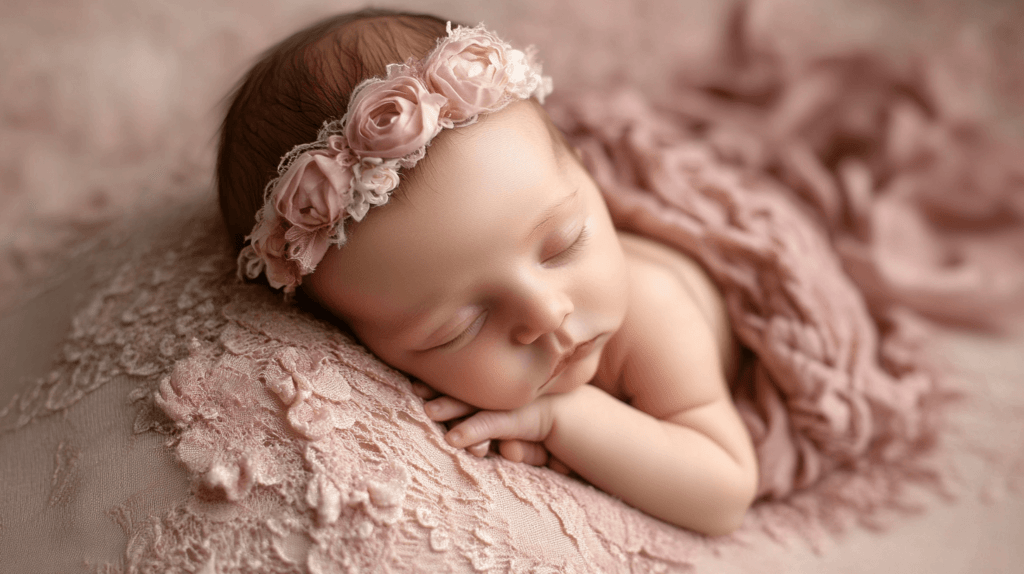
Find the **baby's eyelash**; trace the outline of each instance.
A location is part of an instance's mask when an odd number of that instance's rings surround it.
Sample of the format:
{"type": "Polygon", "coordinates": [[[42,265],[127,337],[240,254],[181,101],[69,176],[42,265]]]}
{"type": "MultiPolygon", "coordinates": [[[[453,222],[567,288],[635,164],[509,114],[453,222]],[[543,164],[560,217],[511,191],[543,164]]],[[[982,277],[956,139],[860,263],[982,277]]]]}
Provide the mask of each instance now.
{"type": "Polygon", "coordinates": [[[589,227],[584,226],[579,234],[572,244],[562,251],[549,259],[550,260],[559,261],[567,259],[581,251],[586,244],[590,236],[589,227]]]}
{"type": "Polygon", "coordinates": [[[471,332],[479,326],[482,326],[482,322],[487,313],[483,313],[475,319],[467,328],[450,341],[434,347],[434,350],[446,350],[454,347],[471,335],[471,332]]]}

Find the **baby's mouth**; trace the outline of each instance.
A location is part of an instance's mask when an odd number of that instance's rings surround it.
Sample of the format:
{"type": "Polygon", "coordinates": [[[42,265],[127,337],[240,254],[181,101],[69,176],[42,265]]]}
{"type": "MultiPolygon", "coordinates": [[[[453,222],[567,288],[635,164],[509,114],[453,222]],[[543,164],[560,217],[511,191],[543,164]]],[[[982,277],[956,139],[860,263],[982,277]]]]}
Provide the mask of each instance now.
{"type": "Polygon", "coordinates": [[[571,363],[581,359],[587,356],[594,350],[601,335],[598,335],[588,340],[577,344],[567,352],[562,355],[553,367],[545,385],[556,377],[571,363]]]}

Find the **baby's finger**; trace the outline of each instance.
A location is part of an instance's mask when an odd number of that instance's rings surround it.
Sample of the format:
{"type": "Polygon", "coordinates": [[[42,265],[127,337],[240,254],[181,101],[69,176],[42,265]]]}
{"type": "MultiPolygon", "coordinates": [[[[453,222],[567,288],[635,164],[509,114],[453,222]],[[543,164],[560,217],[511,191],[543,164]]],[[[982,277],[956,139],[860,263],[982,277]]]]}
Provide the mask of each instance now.
{"type": "Polygon", "coordinates": [[[523,441],[516,439],[507,439],[500,441],[498,449],[501,455],[507,459],[516,462],[521,462],[535,466],[542,466],[546,464],[548,460],[548,452],[542,444],[535,442],[523,441]]]}
{"type": "Polygon", "coordinates": [[[450,445],[462,449],[487,439],[518,439],[526,441],[542,441],[550,432],[551,422],[540,409],[528,406],[511,411],[479,411],[448,432],[445,437],[450,445]]]}
{"type": "Polygon", "coordinates": [[[490,449],[490,445],[491,441],[487,440],[476,444],[466,448],[466,450],[475,456],[480,457],[486,456],[490,449]]]}
{"type": "Polygon", "coordinates": [[[569,476],[573,471],[558,459],[550,455],[547,466],[554,471],[564,475],[569,476]]]}
{"type": "Polygon", "coordinates": [[[415,395],[425,400],[430,400],[440,396],[436,391],[427,385],[419,381],[412,381],[412,390],[415,395]]]}
{"type": "Polygon", "coordinates": [[[466,416],[478,410],[474,407],[451,397],[445,396],[441,396],[424,404],[425,411],[430,419],[436,421],[446,421],[466,416]]]}

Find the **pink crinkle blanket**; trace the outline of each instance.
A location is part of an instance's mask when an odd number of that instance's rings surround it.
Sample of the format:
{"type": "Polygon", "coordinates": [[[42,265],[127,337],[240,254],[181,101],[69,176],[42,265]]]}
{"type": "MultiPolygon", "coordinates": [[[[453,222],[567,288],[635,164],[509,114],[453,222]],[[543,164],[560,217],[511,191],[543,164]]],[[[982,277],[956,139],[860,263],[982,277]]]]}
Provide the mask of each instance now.
{"type": "Polygon", "coordinates": [[[735,386],[735,400],[754,439],[760,463],[760,494],[780,498],[813,484],[834,469],[875,464],[897,465],[913,459],[923,444],[930,444],[936,430],[931,411],[938,390],[934,379],[909,357],[900,354],[908,345],[899,329],[881,334],[860,291],[844,271],[825,231],[777,184],[745,176],[744,171],[722,164],[712,146],[689,135],[675,116],[656,111],[635,94],[623,92],[613,97],[586,97],[555,112],[601,187],[618,227],[651,237],[695,257],[710,273],[725,297],[732,325],[741,342],[753,352],[735,386]]]}
{"type": "Polygon", "coordinates": [[[929,78],[937,63],[925,60],[913,74],[897,75],[880,59],[857,53],[811,63],[791,79],[769,57],[722,71],[723,83],[705,87],[680,86],[656,105],[631,90],[570,96],[550,104],[549,111],[574,145],[602,189],[616,226],[671,245],[701,262],[723,292],[735,332],[753,354],[733,392],[754,439],[760,461],[760,495],[778,499],[815,484],[839,469],[858,484],[854,495],[832,476],[832,495],[820,500],[833,506],[842,501],[858,509],[893,505],[903,479],[934,479],[922,464],[922,455],[933,446],[941,423],[940,408],[949,397],[922,351],[928,328],[919,315],[956,324],[1010,329],[1021,317],[1024,297],[1024,150],[997,140],[976,121],[943,106],[954,97],[929,78]]]}

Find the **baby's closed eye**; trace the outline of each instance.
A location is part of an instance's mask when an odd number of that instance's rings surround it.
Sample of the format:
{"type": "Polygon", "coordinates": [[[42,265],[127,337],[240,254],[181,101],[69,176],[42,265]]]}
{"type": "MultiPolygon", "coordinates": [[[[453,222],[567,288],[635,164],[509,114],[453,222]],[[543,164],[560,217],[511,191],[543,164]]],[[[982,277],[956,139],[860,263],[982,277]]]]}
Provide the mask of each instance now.
{"type": "Polygon", "coordinates": [[[450,350],[458,347],[462,343],[467,341],[481,329],[486,319],[487,311],[482,311],[465,329],[460,332],[453,338],[428,350],[450,350]]]}
{"type": "MultiPolygon", "coordinates": [[[[544,260],[543,263],[556,266],[568,262],[584,249],[590,236],[590,229],[584,224],[580,228],[570,243],[553,255],[544,260]]],[[[456,349],[468,341],[483,328],[488,312],[483,309],[466,328],[450,339],[427,350],[430,351],[444,351],[456,349]]]]}
{"type": "Polygon", "coordinates": [[[544,260],[544,264],[550,264],[557,265],[568,261],[583,250],[590,236],[589,228],[585,225],[583,225],[573,241],[567,246],[560,251],[544,260]]]}

